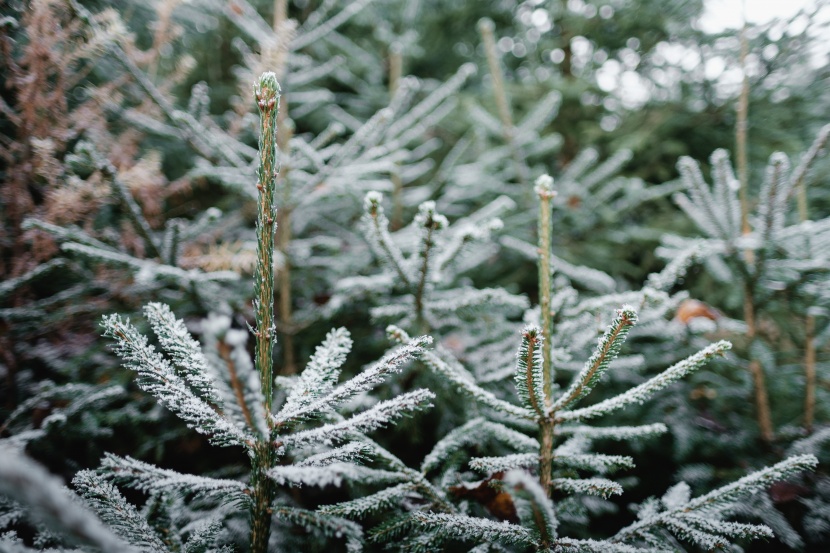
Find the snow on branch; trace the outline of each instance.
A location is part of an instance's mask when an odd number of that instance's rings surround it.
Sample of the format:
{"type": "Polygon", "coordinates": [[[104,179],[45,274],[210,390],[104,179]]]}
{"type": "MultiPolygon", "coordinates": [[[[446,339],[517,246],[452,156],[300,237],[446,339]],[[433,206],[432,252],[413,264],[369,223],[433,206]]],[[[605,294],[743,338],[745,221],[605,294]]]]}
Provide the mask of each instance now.
{"type": "Polygon", "coordinates": [[[435,469],[455,452],[466,446],[477,444],[488,438],[503,442],[515,449],[525,452],[538,452],[539,444],[538,440],[527,436],[502,424],[485,420],[484,418],[475,418],[450,432],[438,442],[424,459],[421,466],[421,472],[425,474],[435,469]]]}
{"type": "Polygon", "coordinates": [[[729,241],[733,237],[729,230],[727,216],[724,210],[724,206],[719,205],[715,200],[704,178],[697,162],[691,158],[683,156],[677,163],[677,167],[689,196],[685,196],[679,193],[674,195],[675,201],[699,227],[711,237],[729,241]]]}
{"type": "Polygon", "coordinates": [[[404,482],[370,495],[360,498],[336,504],[323,506],[319,511],[323,514],[356,518],[363,517],[398,506],[406,500],[418,488],[414,483],[404,482]]]}
{"type": "Polygon", "coordinates": [[[322,344],[317,347],[305,369],[300,376],[299,381],[292,389],[279,416],[284,416],[288,417],[290,413],[298,411],[306,407],[316,399],[330,392],[339,377],[340,369],[353,345],[349,332],[344,328],[330,330],[322,344]]]}
{"type": "Polygon", "coordinates": [[[539,462],[539,457],[538,453],[522,453],[520,454],[512,454],[494,457],[480,457],[474,458],[469,461],[470,468],[477,471],[490,474],[513,469],[525,469],[537,466],[539,462]]]}
{"type": "Polygon", "coordinates": [[[152,528],[147,521],[133,506],[128,503],[115,486],[108,482],[104,478],[89,470],[83,470],[78,472],[72,482],[89,505],[95,510],[99,517],[113,529],[118,535],[131,544],[145,551],[160,553],[170,551],[158,535],[152,528]]]}
{"type": "Polygon", "coordinates": [[[666,425],[662,423],[655,423],[653,424],[638,426],[619,426],[599,427],[583,425],[559,425],[556,429],[558,435],[568,435],[572,434],[590,439],[611,439],[615,440],[634,439],[642,437],[665,433],[668,429],[666,425]]]}
{"type": "Polygon", "coordinates": [[[294,464],[297,466],[314,467],[324,467],[338,462],[353,463],[361,463],[372,452],[372,448],[367,444],[359,442],[350,442],[343,446],[310,456],[294,464]]]}
{"type": "Polygon", "coordinates": [[[635,466],[632,458],[627,456],[609,455],[593,453],[575,454],[559,454],[558,451],[554,458],[557,465],[584,470],[590,470],[601,474],[605,474],[623,468],[632,468],[635,466]]]}
{"type": "Polygon", "coordinates": [[[363,534],[359,525],[346,519],[324,515],[318,512],[285,506],[274,506],[272,510],[274,519],[302,527],[309,531],[317,531],[328,537],[345,538],[347,550],[349,553],[362,551],[363,534]]]}
{"type": "Polygon", "coordinates": [[[523,328],[521,342],[517,354],[517,364],[514,376],[515,387],[521,400],[526,408],[535,411],[540,418],[544,416],[545,404],[545,398],[543,368],[543,351],[545,347],[549,347],[545,342],[542,332],[538,327],[531,325],[523,328]]]}
{"type": "Polygon", "coordinates": [[[394,243],[389,232],[389,222],[381,205],[382,195],[378,192],[368,192],[365,197],[364,204],[363,228],[366,233],[370,243],[378,253],[380,258],[391,266],[401,279],[404,286],[411,287],[415,279],[409,272],[400,248],[394,243]]]}
{"type": "Polygon", "coordinates": [[[15,451],[5,448],[0,448],[0,494],[16,502],[31,516],[43,523],[50,529],[60,530],[75,543],[86,543],[105,551],[123,551],[127,553],[137,553],[137,551],[116,535],[94,514],[80,505],[59,479],[47,472],[44,468],[15,451]]]}
{"type": "Polygon", "coordinates": [[[383,484],[399,482],[407,477],[403,474],[396,472],[381,470],[343,462],[337,462],[322,467],[285,465],[272,468],[267,471],[267,475],[278,484],[293,486],[310,486],[323,487],[332,485],[339,486],[345,481],[366,484],[383,484]]]}
{"type": "Polygon", "coordinates": [[[409,413],[433,406],[430,402],[435,396],[432,392],[422,389],[399,395],[392,399],[380,402],[371,408],[346,420],[334,423],[330,423],[314,429],[300,431],[290,435],[278,437],[278,442],[295,447],[312,444],[324,444],[329,445],[345,439],[352,433],[367,432],[384,426],[388,423],[409,413]]]}
{"type": "MultiPolygon", "coordinates": [[[[405,363],[414,357],[424,352],[424,347],[432,342],[432,338],[428,336],[422,336],[409,341],[409,343],[387,355],[372,367],[356,376],[325,395],[305,405],[296,400],[294,410],[289,410],[289,404],[274,417],[275,424],[279,425],[298,418],[317,414],[347,400],[380,384],[386,376],[400,371],[405,363]]],[[[331,352],[330,348],[320,352],[331,352]]]]}
{"type": "Polygon", "coordinates": [[[514,494],[527,500],[531,506],[534,521],[544,544],[551,544],[557,536],[559,522],[555,515],[553,503],[538,481],[525,471],[519,470],[509,470],[502,479],[507,486],[513,487],[514,494]]]}
{"type": "Polygon", "coordinates": [[[585,479],[569,478],[554,478],[551,483],[554,489],[571,494],[583,494],[600,496],[607,499],[610,495],[620,495],[624,492],[622,486],[616,482],[603,478],[589,478],[585,479]]]}
{"type": "Polygon", "coordinates": [[[699,368],[715,356],[721,356],[731,348],[731,343],[724,341],[720,341],[709,346],[667,369],[662,373],[647,381],[617,396],[585,408],[569,411],[562,411],[557,414],[557,421],[582,420],[601,416],[635,403],[641,404],[653,394],[699,368]]]}
{"type": "Polygon", "coordinates": [[[214,404],[218,404],[218,394],[211,379],[207,361],[198,342],[193,339],[182,320],[176,319],[169,306],[159,303],[150,303],[144,307],[144,313],[152,328],[158,338],[162,348],[171,358],[188,384],[204,399],[214,404]]]}
{"type": "Polygon", "coordinates": [[[413,516],[423,527],[446,539],[455,539],[463,541],[484,542],[494,542],[530,546],[538,545],[531,532],[522,526],[511,524],[506,521],[500,522],[487,519],[455,514],[431,513],[415,512],[413,516]]]}
{"type": "Polygon", "coordinates": [[[424,351],[420,356],[425,365],[437,374],[446,378],[461,391],[483,405],[510,415],[529,420],[534,420],[535,416],[532,410],[517,406],[498,398],[491,392],[482,388],[475,383],[469,373],[462,373],[439,357],[433,351],[424,351]]]}
{"type": "Polygon", "coordinates": [[[129,487],[148,493],[175,493],[184,495],[191,494],[198,496],[211,498],[227,503],[238,503],[246,506],[250,500],[245,483],[234,480],[219,479],[180,473],[172,470],[164,469],[155,466],[129,457],[120,457],[107,453],[102,461],[100,472],[129,487]]]}
{"type": "Polygon", "coordinates": [[[154,396],[162,404],[186,422],[188,426],[209,437],[211,442],[221,446],[236,445],[250,446],[253,442],[253,437],[229,421],[208,403],[193,392],[186,382],[173,368],[170,363],[149,344],[147,338],[126,320],[122,320],[117,314],[103,317],[104,335],[116,339],[115,351],[125,362],[125,366],[137,373],[139,386],[154,396]]]}
{"type": "Polygon", "coordinates": [[[624,305],[621,309],[617,310],[615,318],[598,342],[597,347],[580,372],[576,375],[567,391],[554,403],[552,411],[557,411],[570,406],[589,394],[598,383],[613,361],[618,355],[629,331],[637,321],[637,313],[631,305],[624,305]]]}
{"type": "Polygon", "coordinates": [[[640,514],[640,520],[619,531],[613,538],[614,543],[648,538],[648,533],[658,527],[665,527],[682,539],[691,541],[704,548],[711,549],[727,546],[729,539],[771,537],[772,533],[767,526],[729,522],[721,520],[722,514],[730,508],[742,497],[760,492],[773,483],[807,470],[814,470],[819,461],[812,455],[802,455],[789,458],[770,467],[754,472],[732,483],[690,500],[687,485],[681,484],[669,490],[663,500],[666,510],[661,512],[654,502],[644,504],[640,514]]]}
{"type": "Polygon", "coordinates": [[[765,246],[770,244],[784,227],[788,199],[793,183],[788,177],[790,166],[787,156],[779,151],[771,155],[769,161],[757,211],[760,221],[760,233],[762,242],[765,246]]]}

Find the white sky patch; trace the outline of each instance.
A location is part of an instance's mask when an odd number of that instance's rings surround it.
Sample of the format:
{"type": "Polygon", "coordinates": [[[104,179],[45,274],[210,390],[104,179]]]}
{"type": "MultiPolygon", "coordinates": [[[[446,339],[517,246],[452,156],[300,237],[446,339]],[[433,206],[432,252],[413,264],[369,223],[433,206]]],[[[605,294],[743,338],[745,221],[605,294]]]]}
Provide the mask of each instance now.
{"type": "Polygon", "coordinates": [[[794,16],[799,10],[810,8],[817,4],[816,0],[706,0],[704,14],[700,20],[700,26],[701,30],[712,33],[721,32],[726,29],[740,29],[743,25],[743,12],[745,3],[747,20],[752,23],[764,24],[776,19],[788,19],[794,16]]]}
{"type": "MultiPolygon", "coordinates": [[[[665,66],[656,68],[649,76],[651,84],[634,71],[640,61],[635,50],[623,49],[617,59],[609,59],[600,65],[595,76],[599,89],[616,97],[619,106],[628,109],[639,109],[654,96],[664,98],[672,94],[671,90],[681,77],[680,72],[689,73],[700,70],[700,77],[714,82],[719,96],[723,99],[731,98],[737,95],[744,77],[740,68],[727,66],[726,60],[717,56],[702,60],[698,52],[679,43],[663,42],[656,46],[656,54],[664,60],[665,66]]],[[[785,31],[792,36],[804,32],[809,22],[806,17],[792,20],[801,10],[811,11],[817,6],[822,6],[816,16],[816,22],[830,22],[830,0],[706,0],[704,15],[695,24],[696,28],[708,33],[720,33],[733,30],[735,38],[744,22],[744,5],[748,22],[762,25],[775,21],[781,21],[770,30],[771,37],[777,33],[780,38],[785,31]]],[[[830,62],[830,31],[820,35],[812,28],[811,42],[813,46],[810,58],[812,65],[819,67],[830,62]]],[[[776,45],[768,45],[763,51],[750,53],[747,59],[747,71],[751,78],[756,72],[761,58],[770,59],[779,54],[776,45]]],[[[582,37],[575,37],[571,44],[576,66],[591,55],[591,44],[582,37]]],[[[616,127],[616,122],[609,119],[603,122],[602,129],[609,131],[616,127]]],[[[583,5],[582,0],[569,0],[568,7],[574,9],[583,5]]],[[[553,52],[550,57],[555,64],[561,62],[562,55],[555,59],[553,52]]]]}
{"type": "MultiPolygon", "coordinates": [[[[815,21],[822,23],[830,22],[830,0],[706,0],[704,13],[697,25],[703,31],[709,33],[718,33],[730,29],[740,29],[743,25],[745,12],[747,21],[751,23],[764,24],[777,20],[787,22],[803,10],[810,12],[819,6],[815,21]]],[[[830,62],[830,33],[825,30],[811,33],[814,46],[811,56],[812,65],[819,67],[830,62]],[[823,36],[816,33],[823,32],[823,36]]],[[[787,30],[792,35],[801,34],[807,27],[809,22],[805,16],[792,21],[787,30]]]]}

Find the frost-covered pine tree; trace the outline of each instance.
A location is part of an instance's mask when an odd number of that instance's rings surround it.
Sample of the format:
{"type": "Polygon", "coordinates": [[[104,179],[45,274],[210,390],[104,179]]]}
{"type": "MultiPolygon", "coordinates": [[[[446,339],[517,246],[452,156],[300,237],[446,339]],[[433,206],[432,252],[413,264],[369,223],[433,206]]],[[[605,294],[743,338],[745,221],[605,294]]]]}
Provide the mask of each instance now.
{"type": "MultiPolygon", "coordinates": [[[[810,169],[827,142],[830,127],[825,127],[793,170],[785,153],[771,155],[756,208],[750,213],[745,193],[729,161],[729,155],[724,149],[713,152],[711,159],[713,186],[707,184],[697,162],[689,158],[680,159],[678,166],[686,193],[674,195],[675,201],[701,232],[699,237],[665,236],[659,253],[669,260],[698,260],[716,282],[740,283],[742,299],[743,366],[749,370],[753,381],[755,416],[760,436],[769,443],[775,438],[774,411],[786,408],[787,420],[800,412],[805,428],[812,429],[816,416],[816,351],[826,339],[826,318],[823,314],[827,304],[827,219],[812,221],[807,216],[805,193],[810,169]],[[791,375],[805,384],[787,388],[788,394],[776,394],[777,409],[772,409],[767,374],[779,367],[772,336],[762,328],[766,319],[802,348],[803,376],[791,375]],[[801,407],[792,412],[793,403],[801,407]]],[[[726,313],[738,311],[732,298],[712,299],[700,297],[726,313]]]]}
{"type": "MultiPolygon", "coordinates": [[[[255,186],[258,195],[257,238],[257,262],[254,280],[256,321],[251,330],[255,338],[254,362],[238,349],[227,365],[212,363],[186,329],[165,304],[151,303],[143,310],[159,343],[160,352],[127,320],[115,314],[103,319],[104,334],[114,339],[116,352],[137,375],[139,386],[216,446],[242,448],[252,463],[248,480],[183,474],[128,457],[107,455],[98,471],[80,471],[72,482],[91,509],[124,541],[143,551],[200,551],[221,546],[216,541],[233,541],[226,528],[236,520],[248,518],[250,551],[264,553],[277,544],[286,548],[286,538],[272,535],[272,525],[293,523],[329,536],[345,537],[349,551],[360,549],[361,528],[343,519],[295,507],[277,493],[281,487],[302,485],[323,486],[348,481],[383,479],[383,473],[359,464],[371,446],[362,443],[363,434],[430,405],[433,394],[427,390],[415,390],[373,405],[349,417],[338,414],[338,407],[372,389],[430,343],[427,337],[412,340],[351,380],[338,385],[339,371],[353,343],[346,329],[333,330],[315,352],[302,374],[288,389],[281,409],[274,409],[274,243],[277,210],[275,193],[278,170],[276,138],[280,90],[274,73],[264,73],[254,89],[261,115],[259,164],[255,186]],[[125,500],[116,483],[139,490],[150,496],[141,512],[125,500]]],[[[40,496],[15,487],[12,497],[30,503],[22,508],[47,509],[55,490],[48,489],[40,496]]],[[[10,503],[5,516],[20,517],[18,503],[10,503]]]]}
{"type": "MultiPolygon", "coordinates": [[[[622,485],[606,476],[634,464],[630,457],[591,452],[592,442],[600,439],[629,440],[665,432],[665,425],[623,426],[592,426],[584,423],[642,402],[731,348],[729,342],[717,342],[624,392],[589,406],[578,405],[597,385],[619,355],[625,339],[638,320],[637,310],[628,304],[619,309],[596,344],[594,351],[566,386],[559,387],[555,367],[563,362],[571,344],[553,342],[567,335],[567,330],[554,333],[553,318],[558,317],[555,325],[590,336],[595,316],[580,317],[579,308],[602,305],[602,301],[574,302],[572,290],[560,294],[551,284],[551,222],[552,178],[543,175],[535,188],[540,203],[539,258],[540,305],[533,322],[522,330],[513,376],[519,404],[503,399],[476,382],[472,374],[442,348],[420,353],[423,362],[481,408],[481,415],[446,435],[423,461],[420,478],[351,502],[324,507],[323,512],[361,518],[394,508],[400,514],[380,524],[369,534],[374,541],[395,543],[402,551],[442,551],[454,543],[477,543],[482,551],[497,545],[508,550],[569,551],[631,551],[680,547],[684,541],[709,550],[724,547],[734,540],[771,536],[767,526],[727,521],[740,498],[753,495],[775,481],[815,467],[817,460],[813,455],[798,455],[694,499],[687,484],[681,482],[669,490],[661,500],[653,499],[639,506],[637,521],[605,539],[583,539],[569,535],[575,526],[585,525],[589,513],[601,512],[602,498],[623,493],[622,485]],[[483,444],[502,454],[470,457],[464,451],[483,444]],[[578,311],[562,318],[570,306],[578,311]],[[433,480],[432,489],[423,481],[433,480]]],[[[388,332],[403,343],[409,339],[406,331],[392,326],[388,332]]],[[[636,293],[645,304],[649,296],[659,296],[658,289],[636,293]]]]}

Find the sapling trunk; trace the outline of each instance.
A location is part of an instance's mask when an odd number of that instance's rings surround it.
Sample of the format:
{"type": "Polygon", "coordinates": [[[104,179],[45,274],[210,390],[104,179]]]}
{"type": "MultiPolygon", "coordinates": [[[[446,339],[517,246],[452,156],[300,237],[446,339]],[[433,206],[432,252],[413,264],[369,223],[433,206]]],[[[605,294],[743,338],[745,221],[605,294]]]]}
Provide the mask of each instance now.
{"type": "Polygon", "coordinates": [[[807,431],[812,433],[815,415],[816,389],[816,351],[814,339],[815,335],[815,316],[812,314],[808,314],[805,323],[805,355],[804,359],[806,384],[805,391],[804,424],[807,431]]]}
{"type": "Polygon", "coordinates": [[[494,24],[492,20],[485,18],[479,22],[478,26],[484,45],[489,69],[493,83],[495,97],[500,120],[502,124],[502,134],[505,142],[509,147],[513,158],[517,179],[520,184],[525,184],[528,180],[526,167],[523,158],[515,141],[515,131],[501,67],[499,60],[494,34],[494,24]]]}
{"type": "MultiPolygon", "coordinates": [[[[739,185],[739,191],[741,214],[741,226],[743,234],[747,234],[751,232],[748,219],[749,210],[747,193],[748,181],[748,169],[747,146],[749,89],[748,77],[746,71],[746,58],[748,54],[748,43],[746,35],[746,24],[740,33],[740,63],[742,71],[742,84],[737,107],[736,136],[736,147],[739,185]]],[[[752,253],[751,250],[745,250],[748,261],[752,253]]]]}
{"type": "Polygon", "coordinates": [[[552,210],[551,201],[555,194],[552,188],[553,180],[550,176],[544,175],[537,180],[535,191],[539,198],[540,212],[539,210],[538,237],[539,249],[538,264],[539,300],[541,315],[543,373],[543,382],[544,398],[541,407],[544,413],[540,423],[540,442],[541,446],[540,465],[540,482],[545,493],[550,497],[552,492],[551,488],[555,423],[554,413],[547,413],[553,404],[553,372],[551,350],[552,319],[551,306],[551,258],[552,210]]]}
{"type": "MultiPolygon", "coordinates": [[[[256,227],[257,243],[257,258],[254,276],[254,305],[256,321],[255,366],[260,378],[260,385],[264,401],[263,410],[267,416],[272,408],[273,360],[272,356],[275,337],[273,257],[275,246],[276,211],[275,198],[276,181],[278,176],[276,136],[280,94],[280,88],[274,73],[261,74],[254,91],[260,114],[259,165],[257,172],[258,210],[256,227]]],[[[265,472],[276,464],[276,456],[268,435],[260,436],[252,457],[251,548],[252,553],[266,553],[270,536],[271,518],[271,503],[274,497],[275,485],[265,472]]],[[[272,425],[269,417],[266,424],[272,425]]]]}
{"type": "MultiPolygon", "coordinates": [[[[400,174],[398,161],[396,164],[390,176],[393,183],[393,192],[392,196],[393,206],[392,217],[390,227],[393,231],[398,230],[402,227],[403,207],[402,197],[403,187],[403,183],[400,174]]],[[[402,75],[402,68],[403,62],[401,45],[396,43],[391,46],[389,54],[389,90],[390,98],[394,98],[399,86],[402,75]]]]}
{"type": "MultiPolygon", "coordinates": [[[[289,250],[291,239],[291,219],[292,209],[291,200],[292,188],[288,173],[288,167],[282,167],[278,176],[282,198],[282,203],[278,219],[278,250],[282,256],[283,263],[277,276],[278,282],[278,299],[279,319],[281,330],[281,347],[283,355],[282,374],[291,375],[297,373],[294,343],[293,301],[291,290],[291,265],[289,255],[289,250]]],[[[279,80],[283,78],[288,62],[291,27],[288,20],[287,0],[274,0],[273,28],[278,38],[276,49],[274,53],[275,73],[279,80]]],[[[288,152],[293,131],[288,115],[288,105],[283,97],[277,118],[277,142],[278,150],[283,153],[288,152]]]]}
{"type": "MultiPolygon", "coordinates": [[[[747,145],[748,121],[749,82],[746,70],[746,60],[749,50],[745,23],[740,35],[740,61],[743,77],[737,109],[736,134],[736,143],[741,219],[741,228],[744,235],[751,233],[748,217],[749,210],[748,193],[748,168],[747,145]]],[[[749,369],[753,379],[754,399],[757,420],[762,439],[768,443],[775,438],[763,368],[758,360],[750,359],[749,369]]],[[[747,328],[746,335],[750,344],[755,337],[756,327],[754,288],[752,283],[744,281],[744,317],[747,328]]],[[[750,266],[756,263],[753,250],[747,249],[743,251],[746,264],[750,266]]],[[[745,279],[751,278],[747,275],[745,279]]]]}
{"type": "Polygon", "coordinates": [[[420,253],[421,259],[421,265],[419,271],[419,276],[414,293],[414,305],[416,313],[416,318],[415,325],[417,333],[425,333],[429,332],[429,325],[425,316],[425,297],[427,281],[429,275],[430,263],[430,259],[434,244],[433,233],[443,227],[440,219],[435,217],[434,211],[424,213],[423,219],[415,219],[426,228],[426,232],[420,253]]]}
{"type": "MultiPolygon", "coordinates": [[[[805,392],[804,415],[804,425],[807,432],[812,433],[815,415],[816,367],[815,328],[815,315],[808,312],[805,321],[804,365],[805,371],[805,392]]],[[[802,177],[796,183],[799,218],[802,223],[808,220],[808,208],[805,185],[802,177]]]]}
{"type": "MultiPolygon", "coordinates": [[[[278,251],[282,254],[283,263],[277,275],[279,292],[278,297],[279,321],[280,321],[283,358],[282,373],[288,375],[297,373],[293,336],[295,331],[293,317],[293,303],[291,285],[291,265],[289,253],[291,238],[291,219],[293,208],[291,201],[292,185],[289,175],[289,168],[284,166],[280,169],[278,177],[282,199],[282,203],[278,218],[278,251]]],[[[290,140],[293,133],[293,128],[286,119],[287,106],[283,100],[277,122],[278,150],[286,154],[289,150],[290,140]]]]}

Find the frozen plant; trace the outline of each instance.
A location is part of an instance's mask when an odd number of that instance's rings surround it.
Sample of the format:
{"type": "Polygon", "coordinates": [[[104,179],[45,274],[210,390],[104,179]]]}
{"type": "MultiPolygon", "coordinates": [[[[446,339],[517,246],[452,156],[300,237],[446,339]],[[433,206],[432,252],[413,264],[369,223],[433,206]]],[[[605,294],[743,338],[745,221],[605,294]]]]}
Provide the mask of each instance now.
{"type": "Polygon", "coordinates": [[[413,339],[349,381],[338,385],[339,371],[353,343],[346,329],[333,329],[312,356],[305,370],[290,388],[281,409],[274,409],[274,242],[276,215],[275,186],[278,169],[276,154],[276,124],[281,90],[273,73],[263,73],[254,90],[260,113],[260,157],[258,171],[257,262],[254,277],[256,323],[251,330],[256,339],[253,367],[242,379],[214,380],[207,356],[165,304],[151,303],[143,310],[162,348],[159,352],[130,322],[115,314],[103,318],[104,333],[115,340],[115,351],[136,374],[139,386],[215,445],[239,447],[246,452],[252,467],[247,481],[183,474],[128,457],[107,455],[98,471],[83,470],[72,481],[93,511],[122,539],[141,551],[205,551],[208,547],[230,552],[228,546],[219,546],[224,523],[247,511],[249,522],[250,552],[264,553],[283,540],[271,537],[274,523],[297,524],[329,536],[345,537],[349,551],[360,549],[361,529],[342,518],[294,507],[277,495],[281,486],[325,486],[346,481],[382,480],[385,473],[360,465],[372,443],[362,435],[430,405],[433,393],[418,389],[378,403],[347,418],[338,414],[338,407],[373,388],[423,349],[431,340],[425,337],[413,339]],[[142,511],[130,504],[121,494],[116,483],[137,489],[150,496],[142,511]],[[191,498],[190,505],[181,505],[181,498],[191,498]]]}
{"type": "MultiPolygon", "coordinates": [[[[507,401],[478,385],[466,369],[439,350],[421,352],[421,360],[481,407],[487,416],[473,420],[442,438],[421,466],[422,478],[443,466],[446,471],[437,485],[447,495],[430,497],[423,486],[404,485],[347,503],[324,508],[325,512],[359,517],[400,504],[402,513],[371,531],[377,541],[397,541],[402,551],[441,551],[449,541],[478,542],[483,550],[495,543],[507,550],[623,552],[675,548],[685,541],[708,550],[726,547],[737,539],[771,537],[768,526],[728,521],[741,498],[758,493],[777,480],[814,468],[818,460],[812,455],[798,455],[693,499],[685,482],[672,487],[661,500],[651,499],[639,507],[638,520],[607,539],[578,539],[565,535],[561,523],[574,519],[581,505],[597,504],[590,497],[605,498],[623,493],[623,486],[607,476],[620,469],[634,466],[631,457],[590,452],[592,441],[602,438],[628,440],[665,432],[664,424],[636,426],[591,426],[584,423],[648,400],[651,396],[730,349],[729,342],[719,341],[622,393],[591,405],[579,406],[611,367],[638,318],[635,308],[624,304],[598,341],[592,354],[566,387],[556,386],[552,335],[553,305],[550,264],[552,179],[546,175],[539,178],[535,189],[540,201],[539,250],[540,322],[523,328],[513,379],[520,404],[507,401]],[[472,473],[460,470],[457,455],[474,442],[499,443],[509,453],[469,459],[469,468],[486,479],[471,482],[472,473]],[[458,505],[446,499],[450,496],[485,499],[490,516],[475,513],[467,500],[458,505]],[[536,432],[538,439],[524,434],[536,432]]],[[[391,335],[405,343],[409,338],[402,329],[390,328],[391,335]]]]}

